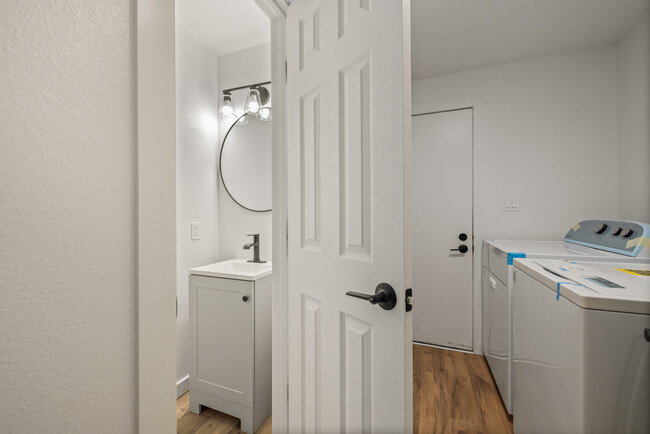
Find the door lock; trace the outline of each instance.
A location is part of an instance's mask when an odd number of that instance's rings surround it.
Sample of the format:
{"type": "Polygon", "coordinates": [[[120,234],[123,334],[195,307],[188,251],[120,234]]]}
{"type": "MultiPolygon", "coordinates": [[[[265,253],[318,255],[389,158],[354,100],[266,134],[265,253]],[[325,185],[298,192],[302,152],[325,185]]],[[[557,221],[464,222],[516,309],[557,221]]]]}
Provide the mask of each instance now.
{"type": "Polygon", "coordinates": [[[466,241],[468,238],[467,234],[463,233],[459,234],[459,240],[462,241],[466,241]]]}

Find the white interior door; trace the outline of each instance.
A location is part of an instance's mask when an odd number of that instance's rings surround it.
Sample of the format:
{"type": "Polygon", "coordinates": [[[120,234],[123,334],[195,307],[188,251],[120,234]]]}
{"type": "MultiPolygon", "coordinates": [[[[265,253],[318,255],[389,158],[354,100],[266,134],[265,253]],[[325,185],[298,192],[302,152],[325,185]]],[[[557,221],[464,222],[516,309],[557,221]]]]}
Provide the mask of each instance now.
{"type": "Polygon", "coordinates": [[[417,309],[414,309],[413,328],[414,340],[427,343],[469,350],[473,349],[473,290],[472,279],[473,233],[472,210],[473,158],[473,109],[465,109],[414,116],[412,120],[413,135],[412,154],[413,190],[413,283],[417,299],[417,309]]]}
{"type": "Polygon", "coordinates": [[[288,70],[287,93],[288,115],[288,176],[289,264],[288,270],[289,432],[412,432],[412,392],[411,315],[405,312],[405,291],[410,283],[408,267],[410,249],[408,230],[408,199],[404,193],[409,180],[403,164],[409,162],[410,130],[410,32],[409,1],[338,0],[293,0],[287,11],[288,70]],[[373,294],[380,281],[390,284],[396,293],[396,306],[389,310],[345,294],[349,291],[373,294]]]}

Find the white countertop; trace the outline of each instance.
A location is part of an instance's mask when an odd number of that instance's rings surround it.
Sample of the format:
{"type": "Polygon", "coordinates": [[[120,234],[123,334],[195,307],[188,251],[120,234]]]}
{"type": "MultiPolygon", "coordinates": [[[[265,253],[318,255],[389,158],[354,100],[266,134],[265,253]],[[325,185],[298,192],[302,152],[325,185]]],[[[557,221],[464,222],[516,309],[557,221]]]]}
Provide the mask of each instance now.
{"type": "Polygon", "coordinates": [[[219,262],[189,269],[189,274],[193,275],[241,280],[254,281],[266,276],[272,274],[272,266],[271,261],[263,263],[251,263],[244,259],[230,259],[230,260],[219,262]]]}

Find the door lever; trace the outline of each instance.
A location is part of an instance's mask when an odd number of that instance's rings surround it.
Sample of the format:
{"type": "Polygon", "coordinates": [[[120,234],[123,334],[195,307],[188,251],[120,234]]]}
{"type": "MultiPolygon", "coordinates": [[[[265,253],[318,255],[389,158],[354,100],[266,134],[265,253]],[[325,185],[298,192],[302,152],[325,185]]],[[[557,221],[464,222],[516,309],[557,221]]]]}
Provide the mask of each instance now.
{"type": "Polygon", "coordinates": [[[368,294],[351,291],[345,293],[346,295],[368,301],[372,304],[379,304],[379,306],[386,310],[390,310],[394,308],[397,302],[396,293],[390,284],[386,283],[379,283],[375,289],[375,294],[368,294]]]}
{"type": "Polygon", "coordinates": [[[450,251],[458,251],[461,253],[465,253],[468,251],[468,247],[464,244],[461,244],[458,248],[454,249],[450,249],[450,251]]]}

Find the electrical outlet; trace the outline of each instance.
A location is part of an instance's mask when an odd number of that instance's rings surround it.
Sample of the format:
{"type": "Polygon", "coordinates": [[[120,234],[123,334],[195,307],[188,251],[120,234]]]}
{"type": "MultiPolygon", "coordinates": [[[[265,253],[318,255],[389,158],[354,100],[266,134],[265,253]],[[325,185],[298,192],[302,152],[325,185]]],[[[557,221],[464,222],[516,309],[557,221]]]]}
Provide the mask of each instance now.
{"type": "Polygon", "coordinates": [[[200,226],[200,222],[192,222],[191,225],[191,240],[199,240],[200,238],[199,228],[200,226]]]}
{"type": "Polygon", "coordinates": [[[520,202],[518,197],[503,197],[502,200],[502,212],[516,212],[520,211],[520,202]]]}

